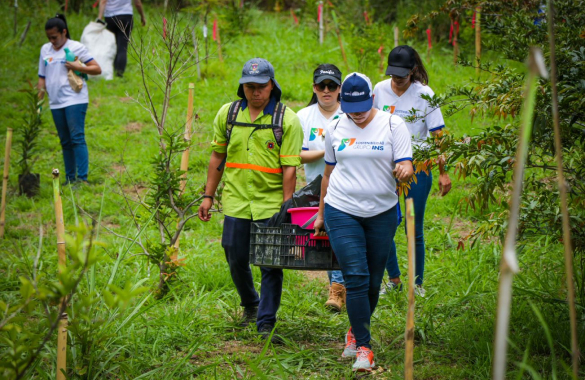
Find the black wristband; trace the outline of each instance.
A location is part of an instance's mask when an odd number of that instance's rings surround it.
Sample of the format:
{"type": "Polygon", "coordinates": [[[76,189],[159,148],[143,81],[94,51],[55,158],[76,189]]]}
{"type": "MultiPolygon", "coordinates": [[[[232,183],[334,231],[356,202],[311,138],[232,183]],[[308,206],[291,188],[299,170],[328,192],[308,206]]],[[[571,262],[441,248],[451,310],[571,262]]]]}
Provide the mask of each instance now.
{"type": "Polygon", "coordinates": [[[203,195],[202,198],[207,198],[212,200],[213,202],[214,198],[214,197],[210,195],[203,195]]]}

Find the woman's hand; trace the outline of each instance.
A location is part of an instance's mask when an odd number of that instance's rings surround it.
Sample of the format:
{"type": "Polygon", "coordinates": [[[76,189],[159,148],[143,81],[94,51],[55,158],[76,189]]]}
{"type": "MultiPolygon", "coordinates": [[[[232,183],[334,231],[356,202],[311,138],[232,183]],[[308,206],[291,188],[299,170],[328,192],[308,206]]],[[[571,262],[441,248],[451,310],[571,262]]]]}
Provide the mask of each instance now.
{"type": "Polygon", "coordinates": [[[324,219],[322,215],[323,214],[319,214],[316,219],[314,225],[315,231],[314,235],[317,236],[327,236],[326,232],[324,228],[324,219]]]}
{"type": "Polygon", "coordinates": [[[405,160],[407,161],[402,161],[397,163],[395,168],[393,172],[394,175],[399,181],[404,182],[408,182],[411,178],[414,173],[412,162],[409,160],[405,160]]]}
{"type": "Polygon", "coordinates": [[[72,70],[82,72],[84,72],[84,67],[79,60],[77,60],[73,62],[66,62],[65,65],[66,68],[72,70]]]}
{"type": "Polygon", "coordinates": [[[439,189],[441,193],[441,196],[444,196],[448,194],[451,189],[452,185],[449,175],[445,172],[445,173],[440,174],[438,183],[439,185],[439,189]]]}

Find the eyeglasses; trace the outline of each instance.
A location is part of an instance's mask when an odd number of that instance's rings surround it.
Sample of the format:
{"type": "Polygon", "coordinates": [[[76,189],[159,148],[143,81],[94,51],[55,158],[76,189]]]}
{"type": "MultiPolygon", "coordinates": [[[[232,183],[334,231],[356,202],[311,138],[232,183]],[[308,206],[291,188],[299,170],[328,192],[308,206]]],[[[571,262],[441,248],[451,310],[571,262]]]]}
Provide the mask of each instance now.
{"type": "Polygon", "coordinates": [[[314,85],[317,90],[321,92],[322,92],[326,89],[324,88],[328,88],[330,92],[332,92],[336,91],[339,87],[339,85],[337,83],[333,82],[326,83],[320,82],[322,83],[314,84],[314,85]]]}

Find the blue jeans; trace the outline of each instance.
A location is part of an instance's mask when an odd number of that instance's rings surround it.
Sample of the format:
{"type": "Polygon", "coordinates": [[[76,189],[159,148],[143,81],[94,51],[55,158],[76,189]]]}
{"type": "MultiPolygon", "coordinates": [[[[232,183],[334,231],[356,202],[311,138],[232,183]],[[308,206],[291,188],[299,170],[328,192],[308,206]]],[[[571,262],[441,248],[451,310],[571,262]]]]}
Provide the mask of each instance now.
{"type": "Polygon", "coordinates": [[[324,217],[326,229],[333,249],[342,269],[345,281],[347,313],[357,342],[357,347],[370,347],[370,320],[378,302],[380,287],[384,273],[384,266],[387,261],[390,249],[397,227],[397,214],[396,207],[377,215],[370,217],[357,217],[339,210],[325,203],[324,217]]]}
{"type": "Polygon", "coordinates": [[[84,130],[85,124],[85,119],[88,103],[74,105],[58,109],[51,109],[52,114],[61,143],[65,167],[66,180],[72,182],[77,179],[87,181],[89,159],[84,130]]]}
{"type": "Polygon", "coordinates": [[[246,307],[258,306],[257,329],[265,324],[274,326],[276,322],[276,314],[279,308],[282,294],[283,274],[282,269],[269,268],[261,267],[261,297],[255,290],[252,273],[249,262],[250,230],[252,222],[265,223],[268,219],[256,221],[225,216],[222,238],[222,242],[232,279],[241,299],[241,306],[246,307]]]}
{"type": "Polygon", "coordinates": [[[343,285],[345,284],[342,271],[338,270],[334,270],[336,271],[327,271],[328,277],[329,277],[330,285],[333,283],[337,283],[343,285]]]}
{"type": "MultiPolygon", "coordinates": [[[[410,191],[405,198],[412,198],[414,203],[415,219],[415,273],[416,277],[415,282],[418,285],[422,285],[424,276],[425,254],[424,227],[424,217],[427,201],[432,185],[432,172],[429,171],[429,175],[423,172],[416,174],[417,179],[417,183],[412,182],[410,191]]],[[[398,278],[401,274],[398,263],[396,246],[393,239],[391,249],[386,266],[390,278],[398,278]]],[[[406,230],[406,222],[405,224],[405,232],[406,230]]]]}

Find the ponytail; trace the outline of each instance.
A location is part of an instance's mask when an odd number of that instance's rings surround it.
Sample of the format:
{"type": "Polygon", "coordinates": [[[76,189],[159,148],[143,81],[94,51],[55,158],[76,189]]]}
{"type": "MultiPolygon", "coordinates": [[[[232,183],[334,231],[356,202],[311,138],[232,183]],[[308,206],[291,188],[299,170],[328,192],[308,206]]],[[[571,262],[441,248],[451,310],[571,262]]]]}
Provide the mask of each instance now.
{"type": "Polygon", "coordinates": [[[55,28],[61,33],[65,30],[66,30],[66,38],[71,39],[65,16],[62,14],[56,14],[55,17],[51,18],[46,22],[45,26],[45,30],[49,30],[55,28]]]}
{"type": "Polygon", "coordinates": [[[411,82],[417,81],[424,85],[428,85],[429,81],[428,74],[423,64],[421,57],[415,49],[411,49],[414,53],[415,63],[415,67],[411,76],[411,82]]]}

